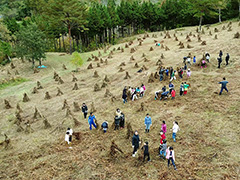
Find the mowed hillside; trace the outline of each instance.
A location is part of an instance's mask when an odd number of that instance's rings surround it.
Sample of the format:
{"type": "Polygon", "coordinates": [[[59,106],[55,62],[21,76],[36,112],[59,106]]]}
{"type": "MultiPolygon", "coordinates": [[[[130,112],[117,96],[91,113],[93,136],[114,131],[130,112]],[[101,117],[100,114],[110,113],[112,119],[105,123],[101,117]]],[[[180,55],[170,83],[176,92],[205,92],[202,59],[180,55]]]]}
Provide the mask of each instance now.
{"type": "Polygon", "coordinates": [[[13,70],[9,65],[1,68],[0,79],[8,79],[14,77],[20,77],[29,80],[18,85],[5,88],[0,90],[0,119],[1,141],[4,141],[4,133],[9,137],[10,142],[6,149],[3,142],[0,154],[0,179],[54,179],[58,180],[75,179],[89,179],[93,180],[107,179],[111,180],[168,179],[178,180],[185,179],[225,179],[240,179],[240,173],[240,144],[240,128],[239,124],[240,112],[239,108],[240,104],[240,64],[240,39],[233,36],[240,31],[239,22],[226,23],[204,27],[204,33],[199,33],[201,39],[199,43],[196,27],[183,28],[169,31],[171,38],[164,38],[166,32],[158,32],[139,35],[132,37],[134,43],[127,48],[126,45],[129,41],[109,47],[105,53],[103,49],[99,51],[103,54],[98,58],[87,61],[88,57],[98,56],[98,51],[81,54],[86,63],[81,67],[77,67],[71,63],[69,55],[61,53],[47,53],[47,60],[42,63],[48,67],[34,74],[30,63],[14,59],[12,63],[16,66],[13,70]],[[211,58],[207,68],[202,69],[197,65],[190,67],[193,75],[187,80],[185,72],[183,81],[187,81],[191,86],[186,96],[180,98],[179,93],[180,81],[177,74],[177,80],[173,81],[177,94],[175,100],[154,101],[154,92],[169,84],[169,78],[161,82],[156,78],[153,83],[147,83],[151,73],[158,72],[159,65],[155,65],[160,58],[164,67],[182,67],[183,57],[189,54],[196,56],[198,64],[204,52],[210,53],[211,58]],[[141,140],[149,142],[151,162],[142,163],[140,158],[143,152],[139,151],[137,157],[133,158],[132,153],[131,139],[126,139],[127,128],[115,132],[111,127],[114,120],[114,115],[116,108],[120,108],[125,115],[127,124],[131,122],[132,130],[138,130],[141,140]],[[159,130],[164,119],[167,125],[167,144],[174,147],[178,172],[167,168],[167,161],[162,160],[157,156],[160,139],[159,130]],[[84,120],[81,111],[75,111],[73,105],[74,101],[81,105],[84,101],[90,110],[93,102],[96,110],[95,115],[99,125],[106,119],[109,123],[110,128],[105,135],[99,130],[89,130],[88,121],[84,120]],[[142,84],[146,84],[146,91],[143,98],[123,104],[121,97],[124,86],[138,87],[142,84]],[[74,132],[80,132],[80,140],[73,139],[72,149],[68,149],[64,141],[64,137],[67,127],[72,127],[74,132]],[[230,63],[226,68],[224,60],[221,69],[217,68],[217,57],[221,49],[225,60],[226,53],[230,53],[230,63]],[[178,121],[181,130],[177,135],[177,143],[173,142],[170,129],[174,120],[178,121]],[[225,92],[219,97],[220,86],[218,83],[223,77],[227,77],[229,93],[225,92]],[[147,112],[151,115],[153,124],[149,133],[145,134],[144,118],[147,112]],[[124,153],[117,153],[113,158],[110,154],[110,147],[113,140],[124,153]],[[51,128],[45,128],[44,118],[34,118],[35,106],[50,124],[51,128]],[[15,113],[17,102],[20,106],[22,121],[17,126],[15,113]],[[70,108],[72,115],[66,116],[66,109],[62,109],[65,98],[70,108]],[[37,80],[43,87],[36,94],[32,94],[33,88],[37,86],[37,80]],[[53,79],[55,71],[65,83],[61,84],[53,79]],[[160,41],[170,50],[155,46],[154,40],[160,41]],[[22,102],[24,92],[30,97],[30,102],[22,102]],[[13,108],[5,109],[4,99],[8,100],[13,108]],[[106,87],[101,88],[106,75],[109,80],[106,87]],[[30,133],[25,132],[26,124],[30,124],[31,128],[30,133]],[[135,73],[143,66],[148,68],[141,73],[135,73]],[[60,96],[56,96],[58,87],[64,93],[60,96]],[[50,93],[51,99],[44,99],[46,91],[50,93]],[[100,91],[94,92],[95,83],[99,85],[100,91]],[[142,102],[144,106],[144,111],[138,111],[142,102]],[[178,45],[180,41],[185,45],[181,50],[178,45]],[[79,81],[72,82],[72,73],[79,81]],[[141,38],[143,41],[140,47],[137,38],[141,38]],[[91,62],[94,69],[86,69],[91,62]],[[76,82],[79,90],[72,90],[76,82]],[[125,79],[126,72],[130,74],[130,78],[125,79]],[[93,77],[95,70],[100,77],[93,77]],[[79,68],[79,72],[71,72],[77,68],[79,68]],[[106,89],[111,93],[105,96],[106,89]],[[64,63],[68,69],[61,68],[64,63]],[[186,35],[192,40],[187,42],[186,35]],[[201,45],[202,41],[206,41],[206,45],[201,45]],[[14,74],[17,69],[20,75],[14,74]],[[112,50],[112,58],[108,56],[112,50]],[[147,60],[143,58],[143,52],[146,56],[147,60]],[[80,123],[76,125],[74,118],[80,123]],[[20,125],[23,130],[18,132],[20,125]],[[179,40],[175,40],[174,33],[179,40]],[[130,61],[131,55],[135,59],[130,61]],[[135,52],[130,53],[133,47],[135,52]],[[188,44],[193,48],[187,48],[188,44]],[[125,62],[125,66],[119,65],[125,62]],[[134,67],[137,62],[138,68],[134,67]],[[153,51],[149,51],[152,46],[153,51]],[[119,72],[121,67],[123,71],[119,72]]]}

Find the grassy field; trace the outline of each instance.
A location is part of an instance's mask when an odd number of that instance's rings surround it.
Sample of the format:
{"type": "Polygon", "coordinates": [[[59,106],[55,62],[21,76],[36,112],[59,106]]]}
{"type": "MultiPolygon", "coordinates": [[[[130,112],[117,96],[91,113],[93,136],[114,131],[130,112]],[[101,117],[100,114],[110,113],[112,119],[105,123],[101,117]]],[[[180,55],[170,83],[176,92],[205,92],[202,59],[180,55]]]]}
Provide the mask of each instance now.
{"type": "Polygon", "coordinates": [[[177,31],[173,30],[169,31],[171,38],[164,39],[164,32],[150,33],[148,38],[143,41],[142,46],[138,46],[137,38],[145,36],[141,35],[133,36],[134,42],[129,48],[125,48],[125,44],[119,44],[109,47],[106,53],[101,49],[103,64],[100,60],[88,62],[87,60],[91,55],[98,56],[98,51],[81,54],[85,64],[81,67],[77,67],[71,63],[71,56],[63,53],[47,53],[47,60],[42,63],[48,68],[41,69],[39,73],[34,74],[30,63],[14,59],[15,69],[11,69],[10,65],[1,68],[0,79],[23,78],[25,81],[0,88],[0,127],[1,131],[0,142],[4,141],[4,133],[11,139],[9,144],[5,149],[5,144],[1,143],[0,160],[0,179],[49,179],[64,180],[68,179],[95,180],[107,179],[116,180],[162,179],[171,180],[199,179],[216,180],[240,179],[240,154],[240,133],[239,121],[240,113],[239,107],[240,61],[240,40],[232,38],[240,27],[238,22],[232,22],[232,31],[222,30],[223,26],[227,27],[227,23],[213,25],[208,29],[204,27],[205,34],[200,34],[202,40],[206,41],[206,45],[201,45],[197,38],[196,27],[188,27],[177,31]],[[176,100],[154,101],[154,92],[170,82],[166,78],[162,83],[157,79],[152,83],[148,83],[149,75],[158,71],[156,64],[162,53],[165,57],[162,61],[164,67],[183,67],[182,58],[190,53],[196,56],[198,63],[204,52],[210,52],[211,58],[208,67],[203,69],[196,65],[191,66],[192,75],[188,80],[185,71],[183,80],[191,84],[188,94],[182,97],[179,96],[179,88],[182,81],[177,76],[177,80],[173,82],[176,88],[176,100]],[[142,163],[142,153],[140,149],[135,158],[131,156],[132,148],[130,139],[126,139],[127,128],[115,132],[111,127],[105,135],[99,130],[89,130],[87,122],[80,111],[75,112],[73,102],[77,102],[80,106],[84,101],[90,110],[93,102],[96,109],[95,115],[99,125],[106,119],[112,125],[116,108],[120,108],[125,113],[126,123],[130,122],[133,130],[138,130],[141,140],[149,142],[151,162],[142,163]],[[160,139],[159,130],[164,119],[167,125],[167,135],[168,146],[173,146],[175,151],[177,171],[167,167],[167,161],[162,160],[157,156],[160,139]],[[143,98],[123,104],[121,97],[124,86],[140,86],[143,82],[147,89],[143,98]],[[68,148],[64,141],[64,137],[67,127],[72,127],[74,132],[79,132],[80,140],[73,139],[72,149],[68,148]],[[225,57],[226,53],[230,53],[230,63],[227,67],[223,61],[221,69],[217,69],[217,59],[219,50],[223,51],[225,57]],[[170,129],[174,120],[178,120],[181,131],[177,134],[177,143],[173,142],[170,129]],[[220,89],[218,82],[227,77],[229,93],[224,92],[221,96],[217,95],[220,89]],[[149,134],[145,134],[144,118],[147,112],[152,118],[153,123],[149,134]],[[124,153],[117,153],[113,158],[110,154],[110,147],[113,140],[124,153]],[[46,129],[44,125],[44,118],[33,118],[36,107],[52,126],[46,129]],[[15,113],[17,102],[23,111],[21,114],[22,120],[17,126],[15,113]],[[102,87],[106,74],[110,81],[101,91],[94,92],[95,83],[102,87]],[[66,116],[66,109],[62,110],[64,99],[67,101],[73,116],[66,116]],[[162,41],[171,50],[167,50],[155,46],[154,40],[162,41]],[[56,71],[65,83],[60,84],[52,78],[56,71]],[[39,89],[37,94],[32,94],[33,88],[37,86],[37,81],[41,82],[43,89],[39,89]],[[78,90],[72,90],[75,84],[72,80],[72,73],[77,78],[78,90]],[[24,92],[28,94],[30,102],[22,102],[24,92]],[[6,109],[4,103],[4,99],[8,100],[12,108],[6,109]],[[104,96],[107,88],[115,98],[104,96]],[[140,73],[136,73],[144,64],[148,69],[140,73]],[[119,73],[120,65],[125,61],[124,71],[119,73]],[[57,97],[57,87],[61,89],[63,95],[57,97]],[[138,111],[141,103],[144,103],[145,111],[138,111]],[[131,79],[124,79],[126,71],[130,73],[131,79]],[[51,99],[44,99],[46,91],[50,93],[51,99]],[[187,42],[186,37],[191,31],[191,42],[187,42]],[[184,43],[185,48],[179,49],[179,41],[184,43]],[[142,56],[143,52],[150,61],[146,62],[142,56]],[[94,69],[86,69],[91,62],[94,69]],[[108,58],[108,54],[113,51],[113,58],[108,58]],[[76,118],[79,123],[76,127],[73,118],[76,118]],[[136,52],[130,53],[130,48],[135,48],[136,52]],[[17,77],[13,74],[16,70],[20,73],[17,77]],[[100,77],[93,77],[95,70],[100,77]],[[27,124],[31,124],[31,130],[30,134],[27,124]],[[67,66],[67,71],[62,68],[63,64],[67,66]],[[218,28],[219,32],[215,33],[213,28],[218,28]],[[139,68],[133,68],[137,61],[139,68]],[[123,48],[124,52],[116,49],[119,47],[123,48]],[[174,34],[179,38],[175,42],[174,34]],[[73,72],[76,68],[80,68],[78,72],[73,72]],[[188,43],[193,48],[186,48],[188,43]],[[136,60],[130,61],[132,55],[136,60]],[[213,35],[208,35],[210,30],[213,35]],[[23,128],[19,132],[19,126],[23,128]],[[153,34],[158,37],[153,38],[153,34]],[[148,50],[153,47],[153,51],[148,50]]]}

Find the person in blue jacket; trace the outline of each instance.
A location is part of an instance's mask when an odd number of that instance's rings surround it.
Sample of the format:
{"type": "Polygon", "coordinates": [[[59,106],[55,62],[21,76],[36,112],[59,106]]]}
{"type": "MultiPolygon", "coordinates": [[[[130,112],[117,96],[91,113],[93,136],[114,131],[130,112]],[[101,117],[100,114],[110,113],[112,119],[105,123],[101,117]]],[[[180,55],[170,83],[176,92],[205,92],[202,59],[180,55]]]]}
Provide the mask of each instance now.
{"type": "Polygon", "coordinates": [[[167,96],[168,98],[169,91],[166,91],[162,93],[161,96],[160,100],[165,99],[167,96]]]}
{"type": "Polygon", "coordinates": [[[89,118],[88,116],[89,129],[92,130],[92,124],[96,129],[97,127],[95,123],[94,120],[96,120],[95,115],[94,117],[93,112],[91,112],[89,118]]]}
{"type": "Polygon", "coordinates": [[[103,130],[104,133],[106,133],[108,128],[108,122],[106,121],[104,121],[101,126],[103,130]]]}
{"type": "Polygon", "coordinates": [[[224,80],[218,83],[222,85],[221,88],[219,95],[221,95],[223,90],[225,89],[228,93],[228,90],[226,86],[227,86],[228,80],[227,82],[225,77],[222,79],[224,80]]]}
{"type": "Polygon", "coordinates": [[[150,127],[152,125],[152,121],[150,116],[149,115],[148,113],[145,118],[145,123],[146,127],[145,132],[148,133],[149,133],[150,127]]]}

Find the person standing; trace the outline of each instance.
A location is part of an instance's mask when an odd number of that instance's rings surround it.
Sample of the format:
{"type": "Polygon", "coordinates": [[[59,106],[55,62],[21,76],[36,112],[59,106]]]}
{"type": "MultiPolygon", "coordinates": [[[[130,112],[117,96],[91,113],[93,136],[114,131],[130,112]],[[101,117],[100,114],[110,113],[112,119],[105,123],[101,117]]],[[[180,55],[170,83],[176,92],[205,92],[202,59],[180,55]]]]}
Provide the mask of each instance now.
{"type": "Polygon", "coordinates": [[[187,72],[187,77],[188,79],[191,75],[191,72],[190,67],[187,72]]]}
{"type": "Polygon", "coordinates": [[[94,117],[93,112],[90,112],[90,116],[88,117],[89,129],[92,130],[92,124],[95,128],[96,130],[97,127],[95,123],[94,120],[96,120],[95,115],[94,117]]]}
{"type": "Polygon", "coordinates": [[[169,83],[169,90],[171,94],[172,90],[173,88],[174,90],[174,84],[170,82],[169,83]]]}
{"type": "Polygon", "coordinates": [[[167,138],[166,137],[162,130],[160,132],[161,137],[160,142],[161,146],[163,144],[163,140],[167,138]]]}
{"type": "Polygon", "coordinates": [[[135,131],[135,132],[132,138],[132,143],[133,151],[132,156],[135,157],[138,149],[139,149],[139,144],[141,143],[140,140],[138,133],[138,131],[135,131]]]}
{"type": "Polygon", "coordinates": [[[150,160],[151,162],[150,157],[149,151],[148,142],[145,142],[143,147],[141,148],[144,150],[144,154],[143,161],[144,162],[146,157],[148,157],[148,159],[147,159],[149,163],[150,160]]]}
{"type": "Polygon", "coordinates": [[[145,131],[147,133],[149,133],[150,127],[152,125],[152,121],[150,116],[149,115],[148,113],[145,118],[145,124],[146,128],[145,131]]]}
{"type": "Polygon", "coordinates": [[[85,120],[87,117],[88,112],[88,108],[86,104],[84,102],[82,105],[82,110],[84,117],[85,120]]]}
{"type": "Polygon", "coordinates": [[[171,161],[175,171],[176,170],[177,170],[175,163],[175,156],[174,152],[173,147],[169,147],[166,151],[167,154],[166,157],[168,160],[168,167],[169,169],[170,161],[171,161]]]}
{"type": "Polygon", "coordinates": [[[220,58],[222,58],[223,54],[222,50],[220,50],[219,55],[220,58]]]}
{"type": "Polygon", "coordinates": [[[176,142],[176,134],[180,129],[178,125],[178,123],[179,122],[175,121],[174,120],[173,125],[172,132],[173,130],[172,137],[174,142],[176,142]]]}
{"type": "Polygon", "coordinates": [[[159,148],[160,150],[160,154],[159,154],[161,158],[165,158],[166,156],[167,145],[167,141],[165,138],[163,141],[163,144],[159,146],[161,147],[159,148]],[[162,155],[163,155],[163,156],[162,157],[162,155]]]}
{"type": "Polygon", "coordinates": [[[184,78],[183,77],[183,71],[181,67],[178,72],[180,79],[184,78]]]}
{"type": "Polygon", "coordinates": [[[194,56],[193,59],[193,64],[196,64],[196,56],[194,56]]]}
{"type": "Polygon", "coordinates": [[[224,80],[218,83],[222,85],[221,88],[219,95],[221,95],[224,88],[228,93],[228,90],[226,86],[227,86],[228,80],[227,82],[225,77],[222,79],[224,80]]]}
{"type": "Polygon", "coordinates": [[[186,83],[186,82],[183,84],[184,88],[184,95],[186,95],[188,90],[189,84],[186,83]]]}
{"type": "Polygon", "coordinates": [[[226,66],[227,66],[230,58],[229,53],[227,53],[227,55],[225,59],[226,61],[226,66]]]}
{"type": "Polygon", "coordinates": [[[218,68],[220,68],[222,61],[222,57],[218,57],[220,58],[217,58],[218,62],[218,68]]]}
{"type": "Polygon", "coordinates": [[[124,105],[127,101],[127,91],[126,86],[123,90],[122,98],[123,100],[124,105]]]}
{"type": "Polygon", "coordinates": [[[167,129],[166,122],[164,121],[162,121],[162,123],[161,130],[162,130],[165,135],[167,131],[167,129]]]}
{"type": "Polygon", "coordinates": [[[172,88],[171,95],[172,99],[171,97],[172,100],[175,99],[176,91],[173,89],[172,88]]]}
{"type": "Polygon", "coordinates": [[[117,116],[117,114],[114,119],[115,123],[115,127],[114,130],[119,130],[120,122],[121,116],[117,116]]]}
{"type": "Polygon", "coordinates": [[[162,68],[159,70],[160,81],[162,81],[164,76],[163,75],[165,70],[162,68]]]}
{"type": "Polygon", "coordinates": [[[171,75],[171,77],[170,81],[176,80],[175,73],[177,72],[174,70],[171,75]]]}
{"type": "Polygon", "coordinates": [[[184,86],[183,81],[180,86],[180,96],[182,96],[184,92],[184,86]]]}

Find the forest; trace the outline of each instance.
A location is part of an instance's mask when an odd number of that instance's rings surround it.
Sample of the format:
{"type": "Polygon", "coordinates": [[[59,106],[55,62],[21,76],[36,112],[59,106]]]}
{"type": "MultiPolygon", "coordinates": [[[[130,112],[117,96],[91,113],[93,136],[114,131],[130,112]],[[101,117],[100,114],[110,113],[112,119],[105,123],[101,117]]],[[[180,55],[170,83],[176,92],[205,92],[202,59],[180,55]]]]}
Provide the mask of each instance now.
{"type": "Polygon", "coordinates": [[[119,1],[111,0],[104,1],[98,0],[19,0],[1,0],[0,5],[0,63],[3,65],[10,62],[12,57],[25,58],[34,64],[38,60],[41,65],[41,60],[45,58],[45,52],[67,52],[71,54],[75,51],[80,52],[85,52],[98,49],[110,44],[116,44],[121,38],[145,32],[151,32],[198,25],[200,30],[202,25],[210,24],[240,17],[240,0],[161,0],[157,1],[131,0],[123,0],[119,1]]]}

